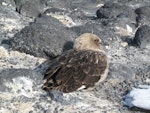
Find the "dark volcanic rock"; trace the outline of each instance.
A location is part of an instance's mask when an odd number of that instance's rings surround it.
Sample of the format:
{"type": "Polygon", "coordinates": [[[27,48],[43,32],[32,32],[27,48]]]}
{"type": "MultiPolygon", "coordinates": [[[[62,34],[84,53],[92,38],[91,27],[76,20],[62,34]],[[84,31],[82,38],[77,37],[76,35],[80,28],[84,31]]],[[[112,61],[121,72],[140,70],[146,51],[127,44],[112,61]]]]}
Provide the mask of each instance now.
{"type": "Polygon", "coordinates": [[[133,43],[133,45],[143,48],[146,47],[147,44],[150,44],[150,26],[146,25],[144,25],[139,28],[138,29],[135,34],[135,36],[132,43],[133,43]]]}
{"type": "Polygon", "coordinates": [[[116,18],[120,16],[121,15],[123,15],[131,19],[134,19],[135,17],[134,10],[133,10],[129,7],[128,6],[117,3],[107,2],[107,4],[106,2],[104,6],[103,6],[99,9],[98,9],[96,13],[97,17],[102,19],[105,18],[105,19],[116,18]]]}
{"type": "Polygon", "coordinates": [[[136,18],[136,20],[137,24],[136,22],[137,27],[142,25],[146,25],[144,24],[150,25],[150,18],[144,15],[138,15],[136,18]]]}
{"type": "Polygon", "coordinates": [[[142,7],[141,7],[135,10],[135,12],[137,15],[136,19],[137,23],[138,26],[142,24],[142,25],[147,24],[149,25],[150,23],[150,12],[149,14],[150,10],[150,6],[144,6],[142,7]]]}
{"type": "Polygon", "coordinates": [[[127,17],[123,15],[120,15],[119,18],[104,19],[97,19],[96,21],[103,24],[105,26],[115,29],[115,27],[120,27],[126,29],[127,29],[127,25],[131,27],[133,30],[133,32],[136,28],[136,24],[134,23],[137,23],[131,20],[127,17]]]}
{"type": "Polygon", "coordinates": [[[130,26],[133,30],[133,32],[136,26],[136,21],[135,23],[136,18],[136,14],[134,13],[134,9],[126,4],[122,4],[118,2],[116,2],[118,3],[108,2],[103,5],[105,6],[103,6],[96,11],[97,18],[96,21],[103,24],[104,25],[108,27],[110,27],[114,29],[114,31],[116,27],[120,27],[124,29],[127,29],[127,25],[130,26]]]}
{"type": "Polygon", "coordinates": [[[150,10],[150,6],[144,6],[142,7],[141,7],[135,10],[135,13],[139,15],[144,15],[150,17],[150,12],[149,14],[150,10]]]}
{"type": "Polygon", "coordinates": [[[37,17],[44,9],[44,4],[42,4],[41,0],[14,0],[16,5],[16,11],[22,15],[29,17],[37,17]]]}
{"type": "Polygon", "coordinates": [[[41,83],[43,78],[43,77],[40,73],[36,73],[35,71],[28,69],[5,69],[7,70],[2,70],[0,73],[0,87],[1,85],[0,90],[1,92],[5,91],[9,91],[10,92],[11,90],[9,86],[7,85],[10,83],[12,83],[14,86],[11,86],[15,88],[15,83],[16,84],[19,84],[19,82],[21,86],[21,84],[24,85],[26,81],[26,79],[29,80],[29,79],[33,80],[36,85],[41,83]]]}
{"type": "Polygon", "coordinates": [[[97,35],[101,38],[104,44],[104,45],[108,45],[112,44],[112,40],[117,40],[116,36],[112,30],[106,27],[101,24],[95,23],[86,23],[85,25],[73,27],[71,29],[78,34],[78,36],[84,33],[88,33],[87,32],[96,34],[97,35]]]}
{"type": "Polygon", "coordinates": [[[42,15],[41,17],[36,19],[34,23],[32,23],[28,26],[23,29],[12,38],[11,43],[11,47],[16,50],[39,57],[48,57],[53,58],[53,57],[58,55],[61,54],[62,50],[66,48],[62,48],[67,46],[64,44],[67,43],[69,41],[73,41],[75,37],[77,37],[75,33],[70,30],[69,30],[62,25],[58,20],[49,16],[42,15]]]}

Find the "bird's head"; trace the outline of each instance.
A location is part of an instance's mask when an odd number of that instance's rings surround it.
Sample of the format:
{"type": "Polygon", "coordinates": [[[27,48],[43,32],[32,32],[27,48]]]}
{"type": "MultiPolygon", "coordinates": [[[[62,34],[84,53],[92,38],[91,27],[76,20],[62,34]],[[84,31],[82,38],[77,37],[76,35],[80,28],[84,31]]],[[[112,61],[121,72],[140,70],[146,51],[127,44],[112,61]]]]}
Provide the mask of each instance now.
{"type": "Polygon", "coordinates": [[[78,50],[89,50],[100,51],[104,51],[102,46],[102,42],[100,38],[96,35],[91,33],[85,33],[81,35],[77,38],[76,39],[74,44],[74,48],[78,50]]]}

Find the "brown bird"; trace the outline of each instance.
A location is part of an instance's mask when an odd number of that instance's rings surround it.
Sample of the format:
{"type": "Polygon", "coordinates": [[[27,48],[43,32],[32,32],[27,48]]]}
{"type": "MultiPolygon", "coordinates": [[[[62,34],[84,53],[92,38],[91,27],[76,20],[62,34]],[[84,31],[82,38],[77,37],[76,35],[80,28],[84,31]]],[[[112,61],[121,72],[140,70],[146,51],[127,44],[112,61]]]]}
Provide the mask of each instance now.
{"type": "Polygon", "coordinates": [[[43,89],[47,91],[56,90],[66,93],[72,92],[80,89],[92,87],[99,83],[104,81],[106,79],[108,72],[108,60],[106,55],[101,44],[101,40],[97,35],[89,33],[85,33],[75,39],[74,47],[73,49],[65,52],[53,61],[47,70],[45,76],[44,74],[44,79],[47,79],[46,83],[43,85],[43,89]]]}

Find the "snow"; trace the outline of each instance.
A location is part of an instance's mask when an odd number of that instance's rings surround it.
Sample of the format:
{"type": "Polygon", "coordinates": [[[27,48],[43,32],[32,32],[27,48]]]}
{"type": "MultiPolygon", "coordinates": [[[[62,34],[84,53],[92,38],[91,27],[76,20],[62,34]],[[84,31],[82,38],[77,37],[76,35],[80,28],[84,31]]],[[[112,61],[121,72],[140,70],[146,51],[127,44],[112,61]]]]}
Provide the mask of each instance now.
{"type": "Polygon", "coordinates": [[[133,88],[125,97],[125,100],[124,105],[125,105],[131,108],[132,107],[134,106],[137,107],[145,109],[150,110],[150,86],[146,85],[142,85],[137,88],[133,88]]]}

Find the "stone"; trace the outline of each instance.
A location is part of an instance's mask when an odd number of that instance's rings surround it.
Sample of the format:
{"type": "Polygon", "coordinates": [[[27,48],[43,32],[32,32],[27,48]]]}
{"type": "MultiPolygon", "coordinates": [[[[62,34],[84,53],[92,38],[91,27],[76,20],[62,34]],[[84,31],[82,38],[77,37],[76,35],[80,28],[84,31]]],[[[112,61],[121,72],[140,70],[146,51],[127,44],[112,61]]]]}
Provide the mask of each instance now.
{"type": "Polygon", "coordinates": [[[128,43],[127,42],[123,42],[122,41],[121,46],[124,47],[128,46],[128,43]]]}
{"type": "Polygon", "coordinates": [[[27,0],[14,0],[16,5],[16,11],[22,15],[29,17],[37,17],[44,9],[44,4],[41,4],[43,3],[39,0],[31,0],[33,1],[27,0]]]}
{"type": "Polygon", "coordinates": [[[129,18],[134,19],[135,16],[134,11],[133,9],[125,5],[117,3],[109,2],[108,2],[103,5],[105,6],[103,6],[97,10],[96,14],[98,18],[103,19],[104,18],[105,19],[116,18],[121,16],[122,15],[129,18]]]}
{"type": "MultiPolygon", "coordinates": [[[[28,26],[27,26],[19,32],[11,39],[11,46],[14,50],[18,50],[21,52],[26,52],[24,53],[30,54],[37,57],[52,58],[62,53],[62,51],[66,48],[62,48],[67,46],[65,45],[69,43],[67,42],[71,42],[75,40],[73,39],[76,38],[76,33],[75,33],[68,29],[60,22],[56,19],[50,16],[43,15],[40,17],[35,19],[35,22],[32,23],[28,26]]],[[[70,47],[70,43],[68,46],[70,47]]]]}
{"type": "Polygon", "coordinates": [[[89,32],[89,33],[93,33],[99,36],[102,40],[104,44],[105,45],[109,45],[110,44],[112,40],[118,40],[116,37],[116,36],[112,30],[106,27],[101,24],[95,22],[93,23],[86,23],[85,25],[72,27],[71,30],[77,33],[77,35],[81,35],[81,34],[89,32]]]}
{"type": "Polygon", "coordinates": [[[135,11],[136,14],[139,15],[144,15],[148,17],[150,17],[150,12],[149,14],[150,10],[150,6],[142,6],[144,7],[137,8],[135,11]]]}
{"type": "Polygon", "coordinates": [[[109,27],[113,29],[117,32],[119,31],[114,27],[119,27],[123,29],[127,29],[127,26],[130,26],[133,30],[133,32],[136,28],[136,24],[135,20],[136,18],[136,14],[134,13],[134,9],[130,6],[129,5],[118,2],[107,2],[103,5],[105,6],[100,7],[96,12],[97,17],[96,21],[103,24],[105,26],[109,27]]]}
{"type": "Polygon", "coordinates": [[[150,23],[150,12],[149,14],[150,10],[150,6],[142,6],[144,7],[137,8],[135,11],[135,12],[137,15],[136,19],[137,25],[138,26],[145,25],[145,24],[149,25],[150,23]]]}
{"type": "Polygon", "coordinates": [[[28,69],[8,69],[4,70],[1,70],[0,73],[0,83],[1,87],[0,88],[0,92],[8,92],[6,91],[14,93],[20,92],[18,91],[21,90],[20,88],[22,88],[22,92],[23,91],[25,90],[26,92],[23,93],[29,92],[28,91],[29,90],[31,91],[32,90],[33,82],[37,85],[41,83],[43,78],[40,74],[41,73],[36,73],[35,71],[28,69]]]}
{"type": "Polygon", "coordinates": [[[10,7],[7,7],[3,5],[0,5],[0,33],[1,37],[0,38],[0,42],[5,39],[8,39],[8,37],[13,37],[14,34],[18,32],[18,30],[22,29],[25,25],[28,25],[26,24],[32,20],[29,19],[25,20],[25,19],[22,18],[24,17],[20,17],[20,15],[14,10],[10,7]]]}
{"type": "Polygon", "coordinates": [[[146,25],[142,25],[144,26],[139,27],[135,34],[135,36],[133,40],[132,44],[138,47],[145,48],[149,43],[150,45],[150,26],[146,25]]]}
{"type": "MultiPolygon", "coordinates": [[[[113,0],[113,2],[110,0],[75,0],[77,1],[69,0],[39,0],[35,1],[27,0],[0,0],[0,26],[0,48],[1,52],[0,59],[0,112],[5,113],[21,113],[25,112],[34,113],[34,112],[41,113],[41,112],[48,113],[66,113],[70,112],[75,113],[79,112],[88,113],[99,113],[104,112],[113,113],[142,113],[146,111],[138,108],[134,109],[129,109],[123,106],[124,97],[129,90],[140,85],[150,85],[150,62],[149,58],[150,54],[148,40],[145,47],[141,49],[130,45],[136,31],[139,27],[144,25],[148,26],[150,22],[148,14],[148,8],[143,9],[139,14],[134,12],[136,9],[144,7],[149,7],[150,3],[149,0],[113,0]],[[52,59],[63,52],[72,48],[74,39],[85,32],[93,33],[101,37],[104,48],[106,47],[106,53],[108,57],[110,66],[109,74],[105,82],[96,87],[94,90],[84,90],[66,94],[53,91],[49,93],[43,91],[41,87],[45,81],[43,78],[43,74],[48,67],[49,63],[51,63],[52,59]],[[108,18],[97,18],[95,13],[99,9],[106,10],[106,14],[103,12],[108,18]],[[73,25],[67,26],[65,23],[72,20],[73,25]],[[36,6],[32,8],[31,4],[36,6]],[[117,33],[115,29],[117,29],[119,33],[117,33]],[[38,58],[43,56],[44,58],[38,58]],[[51,60],[44,59],[47,58],[51,60]]],[[[147,37],[149,31],[146,26],[145,29],[142,33],[143,37],[147,37]]],[[[140,40],[142,46],[143,43],[144,38],[140,40]]]]}
{"type": "Polygon", "coordinates": [[[146,75],[149,75],[149,67],[145,68],[146,69],[142,68],[138,69],[134,67],[130,66],[126,66],[118,63],[111,63],[110,66],[110,72],[107,79],[107,82],[105,82],[102,84],[101,84],[99,88],[97,87],[96,93],[101,92],[101,93],[103,96],[103,98],[106,98],[110,100],[119,102],[121,105],[121,101],[124,94],[134,87],[135,87],[142,83],[148,84],[150,83],[146,83],[146,75]]]}
{"type": "Polygon", "coordinates": [[[0,4],[4,6],[11,7],[14,11],[15,9],[15,4],[14,0],[1,0],[0,3],[0,4]]]}

